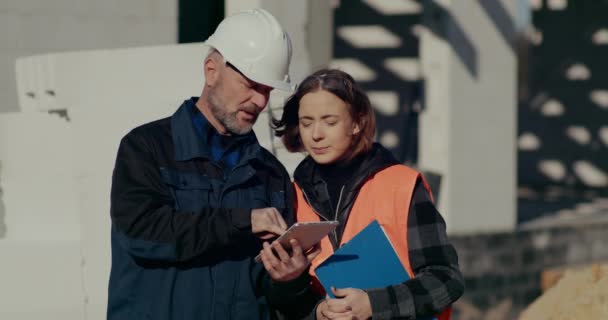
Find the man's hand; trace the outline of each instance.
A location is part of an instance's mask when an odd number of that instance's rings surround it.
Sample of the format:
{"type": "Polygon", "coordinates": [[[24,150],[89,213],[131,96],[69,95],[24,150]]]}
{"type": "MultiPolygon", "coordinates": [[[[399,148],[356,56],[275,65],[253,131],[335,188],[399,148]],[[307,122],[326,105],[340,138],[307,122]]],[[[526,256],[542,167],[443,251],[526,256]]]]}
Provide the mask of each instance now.
{"type": "Polygon", "coordinates": [[[285,250],[281,244],[275,241],[271,244],[264,242],[264,248],[261,250],[260,255],[265,268],[273,280],[278,281],[290,281],[300,276],[307,268],[315,257],[320,253],[320,249],[318,246],[309,251],[305,254],[302,249],[302,248],[296,239],[290,239],[291,249],[291,255],[285,250]],[[276,254],[273,253],[273,249],[276,254]]]}
{"type": "Polygon", "coordinates": [[[270,239],[279,235],[286,231],[287,225],[279,212],[276,208],[270,207],[269,208],[253,209],[251,213],[251,219],[252,233],[256,235],[260,238],[265,240],[270,239]]]}
{"type": "Polygon", "coordinates": [[[332,292],[337,299],[327,299],[327,309],[322,311],[322,315],[326,318],[331,319],[357,319],[361,320],[368,319],[372,316],[371,302],[370,302],[368,294],[363,290],[351,288],[341,289],[336,289],[332,288],[332,292]]]}

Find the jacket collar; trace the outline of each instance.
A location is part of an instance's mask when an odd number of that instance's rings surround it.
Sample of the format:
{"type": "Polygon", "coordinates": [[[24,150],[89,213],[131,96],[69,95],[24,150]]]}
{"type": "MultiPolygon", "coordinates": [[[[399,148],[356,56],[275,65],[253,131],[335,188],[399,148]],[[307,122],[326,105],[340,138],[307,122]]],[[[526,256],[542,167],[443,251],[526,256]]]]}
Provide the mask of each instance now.
{"type": "MultiPolygon", "coordinates": [[[[371,149],[366,155],[359,168],[353,173],[352,178],[348,183],[349,189],[358,189],[369,178],[379,171],[385,168],[399,163],[394,157],[391,152],[379,144],[375,142],[371,149]]],[[[309,187],[325,183],[322,179],[316,164],[311,156],[307,156],[298,166],[294,173],[294,180],[303,188],[305,186],[309,187]]]]}
{"type": "MultiPolygon", "coordinates": [[[[340,222],[340,226],[337,231],[339,239],[340,238],[351,208],[355,200],[362,185],[376,173],[388,167],[399,163],[394,157],[391,152],[379,144],[375,142],[371,149],[367,154],[359,167],[355,170],[350,181],[348,181],[344,187],[343,200],[337,213],[337,218],[340,222]]],[[[294,173],[294,180],[306,195],[306,200],[313,209],[320,215],[328,220],[332,220],[336,218],[336,213],[334,213],[330,203],[326,185],[321,176],[314,160],[309,155],[300,164],[296,169],[294,173]]]]}

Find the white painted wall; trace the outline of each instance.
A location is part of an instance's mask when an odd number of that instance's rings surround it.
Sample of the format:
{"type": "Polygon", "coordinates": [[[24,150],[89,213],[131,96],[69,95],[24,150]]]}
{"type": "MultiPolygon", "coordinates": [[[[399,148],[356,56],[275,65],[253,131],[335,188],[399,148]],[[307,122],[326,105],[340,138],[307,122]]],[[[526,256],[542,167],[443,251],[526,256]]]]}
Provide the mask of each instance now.
{"type": "Polygon", "coordinates": [[[40,319],[59,320],[80,320],[84,319],[83,287],[80,251],[80,245],[77,241],[0,240],[0,252],[2,259],[0,266],[0,319],[15,320],[36,320],[40,319]]]}
{"type": "Polygon", "coordinates": [[[76,189],[72,171],[74,164],[71,144],[72,132],[68,122],[58,116],[38,113],[27,114],[19,113],[0,114],[0,161],[2,168],[0,172],[0,187],[3,191],[2,197],[5,213],[4,221],[8,227],[3,239],[19,241],[24,240],[43,239],[47,241],[79,241],[80,231],[75,193],[76,189]]]}
{"type": "Polygon", "coordinates": [[[79,210],[82,223],[81,240],[84,262],[84,279],[87,319],[101,319],[105,317],[108,279],[110,268],[110,220],[109,216],[111,177],[117,148],[121,138],[131,129],[141,124],[171,115],[186,98],[200,95],[203,86],[202,63],[207,49],[197,44],[145,48],[60,54],[53,56],[56,73],[58,98],[57,104],[67,106],[74,132],[74,173],[77,178],[79,210]]]}
{"type": "MultiPolygon", "coordinates": [[[[17,77],[9,80],[18,84],[7,91],[17,90],[15,101],[3,96],[4,111],[18,109],[8,107],[19,101],[21,114],[10,114],[0,117],[0,160],[3,164],[0,186],[3,191],[1,202],[7,231],[5,239],[0,240],[0,249],[11,261],[0,266],[0,298],[0,319],[105,319],[108,279],[110,268],[110,237],[109,196],[114,159],[120,138],[137,125],[171,115],[184,99],[201,94],[203,81],[202,62],[207,50],[200,44],[157,47],[60,53],[22,58],[16,63],[17,77]],[[36,166],[34,154],[37,148],[52,154],[54,172],[36,166]],[[57,109],[66,110],[70,123],[46,112],[57,109]],[[27,189],[37,174],[44,181],[27,189]],[[45,222],[54,223],[56,233],[44,228],[45,222]],[[33,204],[28,198],[44,199],[33,204]],[[11,137],[26,136],[22,142],[11,137]],[[32,175],[29,170],[32,166],[38,169],[32,175]],[[46,215],[40,214],[43,205],[46,215]],[[26,294],[37,289],[36,294],[26,294]]],[[[8,68],[12,68],[14,57],[38,52],[123,46],[154,43],[155,39],[130,43],[126,25],[152,12],[139,13],[135,8],[152,4],[153,11],[167,4],[162,1],[142,0],[122,18],[111,18],[124,13],[110,10],[100,3],[89,4],[96,7],[95,18],[88,19],[86,9],[80,7],[73,18],[59,24],[63,30],[71,30],[69,40],[61,44],[31,40],[29,44],[42,43],[40,50],[21,50],[18,43],[8,68]],[[98,41],[92,41],[90,35],[98,35],[102,30],[110,35],[98,41]],[[78,28],[87,35],[86,39],[79,38],[78,28]]],[[[291,11],[282,3],[274,1],[271,11],[285,24],[294,42],[294,57],[291,72],[293,81],[299,81],[310,72],[306,48],[305,19],[291,11]]],[[[277,117],[288,94],[274,91],[271,98],[270,107],[260,117],[254,129],[262,145],[277,154],[291,173],[302,158],[301,154],[290,154],[272,137],[269,126],[271,108],[277,117]]],[[[8,16],[12,17],[30,14],[21,5],[34,9],[32,21],[42,29],[55,28],[51,22],[60,18],[46,16],[49,4],[15,3],[8,16]]],[[[175,40],[175,32],[167,38],[158,29],[150,28],[162,39],[175,40]]],[[[175,11],[166,17],[175,31],[175,11]]],[[[296,11],[306,10],[306,2],[293,2],[301,8],[296,11]]],[[[21,23],[19,17],[8,19],[16,25],[21,23]]],[[[4,13],[7,3],[2,3],[0,13],[4,13]]],[[[56,11],[61,19],[66,12],[56,11]]]]}
{"type": "Polygon", "coordinates": [[[131,0],[127,1],[111,0],[1,0],[0,5],[0,112],[18,111],[15,81],[15,62],[18,57],[53,52],[129,47],[168,44],[177,43],[177,28],[178,0],[131,0]]]}
{"type": "MultiPolygon", "coordinates": [[[[471,74],[456,53],[454,47],[430,32],[423,32],[421,43],[421,56],[426,82],[426,107],[420,118],[420,167],[442,173],[441,192],[439,199],[440,210],[446,218],[449,232],[456,233],[514,229],[516,221],[516,198],[515,194],[516,174],[516,56],[488,15],[477,2],[446,0],[440,2],[450,11],[456,25],[447,23],[447,40],[458,40],[458,30],[462,30],[471,43],[476,53],[477,75],[471,74]]],[[[516,2],[501,0],[500,4],[514,20],[516,2]]]]}
{"type": "MultiPolygon", "coordinates": [[[[0,241],[0,247],[11,255],[17,257],[14,263],[0,267],[0,274],[7,277],[18,272],[18,267],[34,258],[39,250],[56,250],[68,261],[75,261],[69,274],[48,260],[51,254],[42,255],[40,263],[49,267],[42,272],[53,277],[35,284],[53,289],[53,281],[64,282],[79,289],[75,295],[80,304],[74,305],[74,299],[57,295],[54,306],[73,306],[68,311],[80,315],[83,309],[87,319],[105,319],[108,279],[110,268],[110,199],[111,177],[117,149],[121,138],[131,129],[141,124],[171,115],[186,98],[200,95],[203,85],[202,63],[208,48],[199,43],[183,45],[64,53],[20,58],[17,64],[21,113],[0,115],[0,161],[3,165],[0,185],[4,191],[3,197],[9,238],[0,241]],[[55,109],[66,109],[70,122],[46,112],[55,109]],[[46,243],[54,238],[64,241],[48,249],[46,243]],[[24,246],[34,250],[24,255],[21,251],[24,246]],[[56,92],[53,96],[44,94],[49,91],[56,92]],[[45,164],[54,169],[46,171],[45,164]]],[[[269,150],[275,150],[269,126],[269,108],[260,117],[254,128],[261,144],[269,150]]],[[[11,305],[23,305],[22,296],[11,296],[12,287],[0,286],[0,299],[6,295],[11,305]]],[[[37,296],[26,301],[32,307],[59,315],[67,315],[62,310],[48,310],[46,302],[35,300],[37,296]]],[[[0,320],[10,315],[14,320],[18,309],[0,307],[0,320]]],[[[18,319],[35,319],[38,313],[23,313],[18,319]]],[[[34,265],[19,275],[25,280],[33,270],[34,265]]],[[[294,155],[281,153],[287,159],[293,159],[294,155]]],[[[299,158],[290,162],[292,168],[299,162],[299,158]]],[[[61,316],[65,319],[81,319],[81,315],[75,318],[61,316]]]]}
{"type": "Polygon", "coordinates": [[[4,236],[0,241],[0,255],[2,259],[0,266],[0,319],[28,320],[33,319],[82,319],[84,313],[80,234],[80,220],[77,208],[76,183],[73,173],[72,130],[68,122],[58,116],[41,113],[0,113],[0,190],[0,207],[5,217],[0,217],[6,228],[4,236]]]}

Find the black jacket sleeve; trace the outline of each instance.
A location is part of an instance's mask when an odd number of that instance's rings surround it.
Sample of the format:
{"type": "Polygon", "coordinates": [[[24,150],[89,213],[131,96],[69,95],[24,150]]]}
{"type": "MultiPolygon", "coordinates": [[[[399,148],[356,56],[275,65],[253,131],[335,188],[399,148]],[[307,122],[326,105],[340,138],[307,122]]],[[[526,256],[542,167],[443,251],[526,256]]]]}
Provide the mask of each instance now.
{"type": "Polygon", "coordinates": [[[267,286],[267,298],[270,306],[276,310],[274,314],[277,319],[292,319],[294,320],[315,319],[314,315],[317,303],[324,298],[316,294],[311,289],[310,282],[311,280],[307,270],[300,277],[288,282],[279,282],[273,281],[268,275],[267,286]]]}
{"type": "Polygon", "coordinates": [[[111,208],[112,228],[122,247],[134,256],[145,259],[172,262],[185,261],[213,250],[221,249],[251,236],[250,209],[204,208],[199,212],[180,211],[174,209],[174,201],[168,188],[162,181],[158,164],[151,143],[133,131],[122,139],[118,152],[112,179],[111,200],[111,208]]]}
{"type": "MultiPolygon", "coordinates": [[[[297,278],[291,281],[285,282],[279,282],[272,280],[270,276],[266,271],[262,263],[252,262],[255,264],[252,270],[257,273],[258,285],[258,290],[261,295],[265,296],[271,310],[272,318],[280,320],[291,319],[314,319],[314,313],[316,305],[323,297],[316,294],[311,290],[311,278],[307,269],[297,278]]],[[[284,208],[281,212],[287,224],[292,225],[295,221],[295,192],[294,187],[286,171],[283,174],[283,181],[281,187],[284,191],[284,208]]]]}

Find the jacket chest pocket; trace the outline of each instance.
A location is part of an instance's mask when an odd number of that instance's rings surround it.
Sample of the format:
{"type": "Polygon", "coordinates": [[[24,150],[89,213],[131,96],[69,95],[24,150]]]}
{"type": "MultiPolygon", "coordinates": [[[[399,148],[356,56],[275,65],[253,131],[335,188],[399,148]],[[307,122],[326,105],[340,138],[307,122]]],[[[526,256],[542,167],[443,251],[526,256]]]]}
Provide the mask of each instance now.
{"type": "Polygon", "coordinates": [[[286,203],[285,199],[286,195],[285,196],[285,191],[276,191],[274,192],[270,192],[270,198],[271,206],[281,210],[286,208],[286,203]]]}
{"type": "Polygon", "coordinates": [[[207,176],[191,173],[186,173],[176,172],[165,168],[161,168],[161,174],[164,182],[170,187],[175,203],[175,209],[180,210],[197,212],[204,207],[216,207],[215,196],[212,183],[207,176]]]}
{"type": "Polygon", "coordinates": [[[238,188],[234,188],[224,196],[223,203],[226,207],[253,208],[251,209],[269,207],[270,204],[265,187],[262,185],[255,186],[245,186],[238,188]]]}

